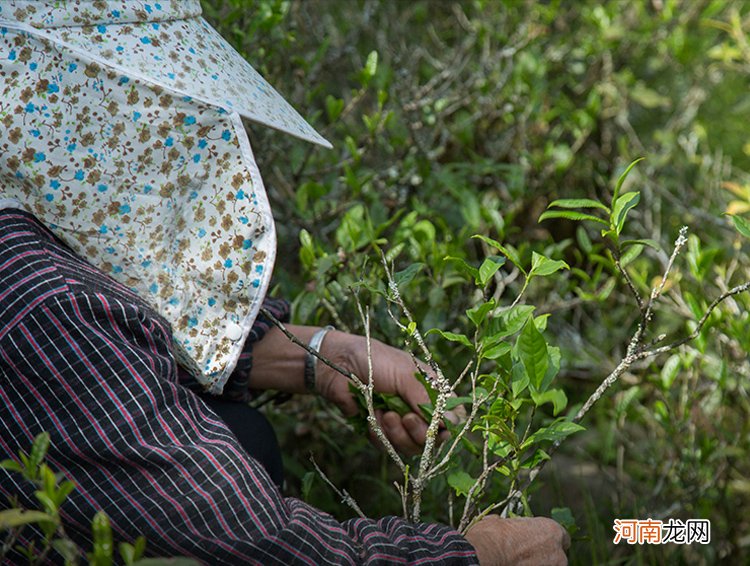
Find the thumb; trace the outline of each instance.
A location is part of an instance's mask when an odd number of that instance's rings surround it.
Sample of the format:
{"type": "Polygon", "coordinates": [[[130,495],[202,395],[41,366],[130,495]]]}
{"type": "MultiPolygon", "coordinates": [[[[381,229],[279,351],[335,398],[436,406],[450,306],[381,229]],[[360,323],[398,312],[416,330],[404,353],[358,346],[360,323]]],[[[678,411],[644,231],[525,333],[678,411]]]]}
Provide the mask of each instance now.
{"type": "Polygon", "coordinates": [[[336,405],[346,417],[351,417],[359,414],[359,407],[350,388],[349,378],[335,371],[334,372],[325,374],[322,379],[318,380],[317,385],[318,393],[323,397],[336,405]]]}
{"type": "Polygon", "coordinates": [[[347,389],[346,394],[341,396],[341,398],[333,400],[335,404],[339,407],[343,414],[347,417],[351,417],[356,416],[359,412],[359,406],[355,400],[353,394],[347,389]]]}

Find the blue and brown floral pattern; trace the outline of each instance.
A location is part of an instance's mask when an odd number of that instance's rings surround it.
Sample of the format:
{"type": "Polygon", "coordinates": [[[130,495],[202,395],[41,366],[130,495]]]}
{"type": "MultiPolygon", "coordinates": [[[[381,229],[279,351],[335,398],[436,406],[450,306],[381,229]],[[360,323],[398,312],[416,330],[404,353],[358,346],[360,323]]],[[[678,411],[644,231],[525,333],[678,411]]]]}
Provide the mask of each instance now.
{"type": "Polygon", "coordinates": [[[59,43],[73,47],[108,65],[122,70],[132,77],[141,76],[173,90],[238,113],[254,121],[326,147],[331,146],[202,18],[199,0],[132,0],[52,1],[7,0],[0,3],[0,20],[13,20],[17,24],[30,26],[59,43]]]}
{"type": "Polygon", "coordinates": [[[208,68],[227,55],[211,39],[196,45],[195,61],[184,67],[185,53],[175,47],[177,43],[190,53],[186,22],[155,16],[149,20],[148,49],[117,57],[118,47],[128,50],[134,46],[123,39],[153,13],[166,10],[173,19],[199,11],[198,2],[27,2],[13,0],[1,3],[0,17],[0,197],[15,199],[89,262],[134,289],[172,323],[180,363],[211,391],[220,392],[237,361],[268,284],[275,254],[275,236],[269,203],[236,106],[208,97],[193,74],[187,84],[170,83],[145,71],[172,69],[183,73],[200,64],[208,68]],[[155,53],[153,45],[161,42],[163,63],[152,62],[148,70],[140,66],[155,53]],[[90,28],[80,32],[69,26],[81,24],[103,27],[93,36],[90,28]],[[50,23],[68,25],[48,34],[50,23]],[[112,24],[113,17],[126,23],[112,24]]]}

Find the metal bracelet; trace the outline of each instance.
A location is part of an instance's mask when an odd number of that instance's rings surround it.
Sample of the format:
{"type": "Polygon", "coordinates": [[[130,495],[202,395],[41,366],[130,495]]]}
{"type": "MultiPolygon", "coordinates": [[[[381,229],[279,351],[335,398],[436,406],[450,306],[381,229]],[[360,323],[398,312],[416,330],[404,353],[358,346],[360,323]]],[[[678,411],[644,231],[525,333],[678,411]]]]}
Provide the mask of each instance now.
{"type": "MultiPolygon", "coordinates": [[[[308,350],[305,361],[304,372],[304,382],[306,390],[312,393],[316,392],[316,374],[318,358],[308,350]]],[[[323,340],[328,332],[335,329],[333,326],[329,325],[318,329],[313,335],[308,344],[309,349],[315,352],[319,352],[323,340]]]]}

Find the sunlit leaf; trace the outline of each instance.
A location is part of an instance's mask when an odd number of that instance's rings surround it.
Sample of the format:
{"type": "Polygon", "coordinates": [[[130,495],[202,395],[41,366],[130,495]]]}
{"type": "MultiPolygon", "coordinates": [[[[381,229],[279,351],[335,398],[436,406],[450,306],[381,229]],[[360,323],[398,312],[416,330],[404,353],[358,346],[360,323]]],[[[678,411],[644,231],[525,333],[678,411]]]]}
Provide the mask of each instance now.
{"type": "Polygon", "coordinates": [[[394,281],[399,288],[401,289],[409,284],[414,278],[425,266],[423,263],[413,263],[403,270],[394,273],[394,281]]]}
{"type": "Polygon", "coordinates": [[[460,343],[468,347],[473,348],[472,344],[466,335],[445,331],[440,329],[434,328],[429,330],[426,334],[438,334],[448,341],[460,343]]]}
{"type": "Polygon", "coordinates": [[[491,359],[493,360],[501,357],[505,355],[512,350],[512,346],[507,342],[502,342],[498,344],[489,348],[482,353],[482,357],[486,359],[491,359]]]}
{"type": "Polygon", "coordinates": [[[93,547],[93,558],[92,562],[97,566],[108,566],[112,564],[113,552],[113,538],[111,526],[108,516],[102,511],[97,512],[92,521],[93,547]]]}
{"type": "Polygon", "coordinates": [[[511,390],[515,399],[528,387],[530,382],[528,373],[523,366],[523,364],[518,364],[513,367],[511,374],[511,390]]]}
{"type": "Polygon", "coordinates": [[[645,158],[642,157],[632,161],[620,176],[616,184],[613,195],[613,210],[614,208],[614,204],[617,200],[619,196],[620,190],[632,169],[636,166],[635,165],[645,158]]]}
{"type": "Polygon", "coordinates": [[[494,299],[489,301],[482,303],[466,311],[468,318],[477,326],[481,325],[484,321],[488,313],[494,309],[496,305],[494,299]]]}
{"type": "Polygon", "coordinates": [[[629,89],[629,95],[634,101],[645,108],[651,109],[654,108],[668,108],[671,104],[671,99],[667,96],[661,94],[655,90],[647,87],[641,82],[639,82],[629,89]]]}
{"type": "Polygon", "coordinates": [[[534,305],[517,305],[512,308],[503,311],[497,314],[491,322],[490,327],[489,334],[496,340],[510,336],[521,330],[527,319],[535,310],[534,305]]]}
{"type": "Polygon", "coordinates": [[[585,430],[583,426],[564,419],[558,419],[548,426],[537,430],[529,436],[523,444],[521,448],[526,448],[540,441],[553,441],[561,440],[574,433],[585,430]]]}
{"type": "Polygon", "coordinates": [[[556,416],[566,408],[568,401],[566,394],[562,389],[550,389],[541,393],[535,393],[532,389],[531,396],[536,406],[540,406],[547,403],[552,403],[553,407],[553,416],[556,416]]]}
{"type": "Polygon", "coordinates": [[[500,268],[505,264],[506,260],[504,257],[495,256],[491,256],[484,259],[478,271],[478,277],[476,283],[484,287],[485,287],[490,280],[500,268]]]}
{"type": "Polygon", "coordinates": [[[453,488],[458,495],[468,495],[475,482],[475,479],[471,477],[468,473],[462,470],[456,470],[448,474],[447,479],[449,486],[453,488]]]}
{"type": "Polygon", "coordinates": [[[478,238],[499,251],[519,269],[522,273],[526,274],[526,270],[522,266],[520,258],[517,253],[513,248],[504,246],[499,242],[493,239],[483,235],[474,235],[473,238],[478,238]]]}
{"type": "Polygon", "coordinates": [[[584,208],[596,208],[604,210],[609,213],[609,207],[595,200],[586,198],[581,198],[579,199],[558,199],[551,202],[547,208],[557,207],[569,209],[584,208]]]}
{"type": "Polygon", "coordinates": [[[638,204],[640,200],[640,193],[635,191],[623,194],[614,202],[611,217],[612,224],[617,234],[619,235],[623,228],[628,212],[638,204]]]}
{"type": "Polygon", "coordinates": [[[559,260],[553,260],[535,252],[532,252],[532,267],[529,273],[529,277],[536,276],[548,276],[562,269],[569,269],[568,265],[565,261],[559,260]]]}
{"type": "Polygon", "coordinates": [[[641,245],[633,245],[628,248],[622,255],[620,259],[621,266],[625,267],[626,266],[639,257],[645,247],[641,245]]]}
{"type": "Polygon", "coordinates": [[[46,456],[50,443],[50,435],[46,432],[42,432],[35,437],[29,457],[29,465],[34,469],[38,468],[46,456]]]}
{"type": "Polygon", "coordinates": [[[18,527],[29,524],[42,522],[55,523],[55,519],[48,514],[41,511],[27,511],[19,509],[7,509],[0,512],[0,531],[18,527]]]}
{"type": "Polygon", "coordinates": [[[742,217],[734,215],[732,218],[735,227],[740,234],[745,237],[750,238],[750,223],[742,217]]]}
{"type": "Polygon", "coordinates": [[[670,389],[674,381],[679,374],[682,364],[681,357],[677,354],[673,354],[665,361],[660,374],[660,379],[663,389],[666,390],[670,389]]]}
{"type": "Polygon", "coordinates": [[[325,101],[326,105],[326,109],[329,121],[333,122],[340,116],[345,106],[345,100],[334,97],[328,94],[325,101]]]}
{"type": "Polygon", "coordinates": [[[7,459],[0,462],[0,469],[4,469],[10,471],[21,473],[23,469],[22,465],[14,460],[7,459]]]}
{"type": "Polygon", "coordinates": [[[606,221],[593,215],[575,211],[561,210],[554,210],[550,211],[546,211],[540,216],[538,221],[541,222],[548,219],[559,218],[567,219],[577,221],[593,221],[605,225],[609,225],[606,221]]]}

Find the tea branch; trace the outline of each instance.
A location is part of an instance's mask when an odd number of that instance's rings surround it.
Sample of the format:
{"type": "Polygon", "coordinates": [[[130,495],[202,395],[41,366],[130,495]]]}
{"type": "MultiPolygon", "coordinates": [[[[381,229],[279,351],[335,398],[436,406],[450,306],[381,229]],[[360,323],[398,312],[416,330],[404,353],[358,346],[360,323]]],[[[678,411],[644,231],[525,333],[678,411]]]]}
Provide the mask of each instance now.
{"type": "Polygon", "coordinates": [[[358,514],[359,517],[366,518],[366,515],[364,514],[354,498],[344,489],[338,489],[335,485],[322,470],[317,463],[312,454],[310,456],[310,461],[318,474],[321,478],[339,497],[341,501],[347,505],[358,514]]]}
{"type": "Polygon", "coordinates": [[[368,368],[368,378],[366,384],[358,376],[327,358],[300,340],[280,321],[267,309],[261,308],[260,312],[292,342],[317,358],[318,360],[349,379],[363,396],[366,404],[368,425],[394,462],[402,472],[406,473],[406,465],[378,423],[374,407],[373,392],[371,341],[369,326],[369,317],[363,314],[360,306],[360,313],[363,317],[366,333],[368,368]]]}
{"type": "Polygon", "coordinates": [[[423,490],[429,480],[429,472],[434,460],[440,425],[446,412],[447,401],[453,391],[450,383],[446,378],[442,370],[433,357],[410,311],[404,302],[384,254],[380,255],[384,266],[391,295],[390,300],[396,304],[408,321],[408,326],[404,325],[388,308],[389,315],[401,329],[415,340],[427,363],[434,373],[433,379],[431,384],[438,393],[433,404],[433,413],[428,426],[425,443],[420,458],[418,472],[411,482],[412,492],[411,520],[415,522],[419,521],[421,514],[421,507],[423,490]]]}
{"type": "MultiPolygon", "coordinates": [[[[689,335],[660,347],[650,347],[655,344],[643,345],[643,338],[653,317],[653,307],[665,288],[666,282],[677,257],[687,242],[687,227],[682,227],[659,284],[653,289],[644,308],[642,318],[628,345],[625,357],[617,365],[590,396],[570,422],[578,424],[605,393],[635,362],[657,356],[674,350],[697,338],[714,310],[727,299],[750,289],[750,282],[736,286],[722,293],[709,305],[694,329],[689,335]]],[[[549,460],[549,459],[540,462],[531,470],[523,486],[512,490],[505,502],[510,507],[533,482],[549,460]]],[[[557,439],[546,452],[551,457],[565,439],[557,439]]],[[[662,342],[666,337],[661,334],[655,342],[662,342]]]]}

